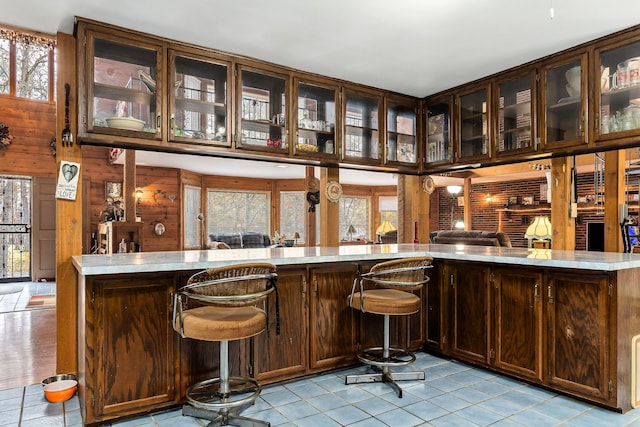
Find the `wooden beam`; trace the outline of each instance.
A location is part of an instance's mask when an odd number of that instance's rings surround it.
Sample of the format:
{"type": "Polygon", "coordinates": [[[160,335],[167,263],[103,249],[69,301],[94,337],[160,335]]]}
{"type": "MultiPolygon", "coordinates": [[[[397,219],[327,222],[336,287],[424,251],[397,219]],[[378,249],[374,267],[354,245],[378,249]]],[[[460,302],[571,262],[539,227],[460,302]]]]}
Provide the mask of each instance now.
{"type": "Polygon", "coordinates": [[[398,243],[413,243],[416,237],[416,224],[418,228],[418,241],[428,243],[429,228],[428,209],[429,209],[428,196],[424,201],[420,194],[427,195],[421,189],[421,184],[420,177],[404,175],[398,175],[397,193],[398,201],[398,243]]]}
{"type": "Polygon", "coordinates": [[[136,222],[137,208],[137,201],[135,192],[137,188],[136,177],[136,151],[132,149],[128,149],[125,153],[125,162],[123,172],[123,195],[125,206],[125,222],[132,223],[136,222]]]}
{"type": "Polygon", "coordinates": [[[82,255],[82,197],[83,171],[81,150],[77,140],[77,114],[75,106],[77,105],[76,60],[76,40],[71,34],[57,33],[58,72],[57,81],[56,134],[57,142],[56,171],[60,170],[62,160],[81,164],[79,175],[76,200],[56,199],[56,316],[57,330],[56,372],[66,373],[77,372],[77,310],[76,271],[71,262],[71,256],[82,255]],[[70,84],[69,116],[70,128],[74,137],[74,144],[70,147],[63,146],[60,136],[65,126],[65,83],[70,84]]]}
{"type": "Polygon", "coordinates": [[[604,216],[605,236],[604,248],[605,252],[623,252],[623,244],[620,226],[621,219],[620,214],[620,207],[626,203],[625,188],[625,180],[626,154],[625,150],[617,150],[604,153],[605,164],[604,173],[605,200],[604,209],[604,216]]]}
{"type": "MultiPolygon", "coordinates": [[[[305,246],[316,246],[317,239],[316,232],[316,224],[317,212],[309,212],[307,207],[306,222],[306,227],[305,246]]],[[[305,170],[306,181],[304,182],[309,182],[310,179],[314,179],[315,177],[314,173],[315,169],[314,167],[306,167],[305,170]]],[[[306,193],[310,190],[306,189],[305,192],[305,196],[306,198],[306,193]]]]}
{"type": "Polygon", "coordinates": [[[334,181],[339,182],[339,168],[321,168],[320,179],[320,201],[319,205],[321,222],[320,227],[320,246],[339,246],[339,202],[330,202],[326,196],[326,191],[327,183],[334,181]]]}
{"type": "Polygon", "coordinates": [[[575,250],[575,219],[570,217],[571,189],[571,157],[564,157],[562,158],[554,158],[551,162],[551,216],[550,220],[553,228],[551,245],[552,249],[571,250],[575,250]]]}

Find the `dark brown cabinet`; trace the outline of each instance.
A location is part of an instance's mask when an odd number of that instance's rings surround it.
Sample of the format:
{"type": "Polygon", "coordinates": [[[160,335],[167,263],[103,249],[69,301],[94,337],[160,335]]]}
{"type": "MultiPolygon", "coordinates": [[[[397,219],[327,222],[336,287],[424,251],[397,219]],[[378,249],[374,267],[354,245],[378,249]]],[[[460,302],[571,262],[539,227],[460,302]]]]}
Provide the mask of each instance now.
{"type": "Polygon", "coordinates": [[[280,334],[277,333],[277,326],[276,299],[275,294],[271,294],[268,301],[268,327],[266,332],[253,338],[252,343],[252,371],[248,373],[263,382],[287,379],[305,374],[308,365],[307,344],[307,332],[308,326],[307,297],[308,287],[307,270],[303,268],[292,269],[278,268],[278,298],[280,317],[280,334]]]}
{"type": "Polygon", "coordinates": [[[557,273],[549,277],[545,297],[546,301],[548,362],[547,381],[554,387],[586,397],[606,402],[610,399],[609,353],[610,349],[609,337],[611,332],[608,324],[610,309],[610,294],[613,290],[609,282],[609,276],[604,274],[579,275],[568,273],[557,273]]]}
{"type": "Polygon", "coordinates": [[[314,268],[310,271],[309,295],[310,325],[309,332],[310,346],[310,371],[316,371],[332,367],[346,366],[356,361],[357,319],[358,313],[348,306],[347,298],[351,291],[354,279],[357,273],[357,265],[348,264],[314,268]]]}
{"type": "Polygon", "coordinates": [[[494,314],[493,319],[495,337],[493,347],[495,356],[494,365],[503,371],[537,382],[542,381],[542,363],[543,357],[542,336],[542,310],[543,302],[541,297],[543,282],[543,273],[524,269],[498,268],[493,271],[493,287],[494,295],[493,300],[494,314]]]}
{"type": "Polygon", "coordinates": [[[536,92],[535,88],[536,69],[521,71],[515,74],[502,77],[494,82],[493,92],[495,96],[493,107],[495,112],[493,125],[495,130],[495,148],[496,157],[512,157],[536,151],[535,139],[537,135],[535,130],[536,118],[536,92]]]}
{"type": "Polygon", "coordinates": [[[174,352],[175,336],[171,324],[171,303],[174,281],[172,277],[162,279],[156,276],[145,275],[127,279],[121,277],[92,280],[87,284],[85,297],[86,323],[86,339],[81,354],[85,355],[80,373],[86,383],[84,391],[88,404],[86,422],[88,423],[139,412],[152,408],[156,409],[175,404],[178,400],[175,381],[176,363],[174,352]]]}
{"type": "Polygon", "coordinates": [[[472,87],[461,93],[456,96],[457,137],[456,152],[456,161],[465,163],[490,159],[492,155],[490,142],[492,137],[490,98],[491,91],[490,85],[486,84],[479,87],[472,87]]]}
{"type": "Polygon", "coordinates": [[[299,157],[306,157],[314,159],[327,159],[336,162],[339,158],[340,139],[339,128],[341,121],[339,114],[339,86],[323,80],[319,81],[301,78],[295,78],[295,93],[294,97],[297,101],[294,111],[294,124],[296,131],[296,142],[294,148],[294,154],[299,157]]]}
{"type": "Polygon", "coordinates": [[[464,360],[482,364],[489,364],[490,328],[490,281],[489,268],[483,265],[449,263],[447,267],[447,275],[449,279],[451,298],[451,344],[450,349],[451,355],[464,360]]]}

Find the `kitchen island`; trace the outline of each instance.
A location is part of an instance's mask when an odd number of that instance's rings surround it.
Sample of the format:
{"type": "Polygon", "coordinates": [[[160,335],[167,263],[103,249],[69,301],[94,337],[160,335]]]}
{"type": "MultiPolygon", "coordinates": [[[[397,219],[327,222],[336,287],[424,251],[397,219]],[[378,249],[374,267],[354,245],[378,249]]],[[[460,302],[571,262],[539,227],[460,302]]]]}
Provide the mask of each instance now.
{"type": "Polygon", "coordinates": [[[402,244],[188,251],[76,256],[73,260],[78,280],[78,368],[80,405],[86,424],[96,424],[120,417],[179,405],[189,384],[217,374],[217,344],[181,339],[171,328],[173,294],[194,272],[207,268],[241,262],[270,262],[278,266],[281,319],[281,334],[275,334],[275,299],[269,299],[269,328],[265,334],[230,345],[233,372],[249,375],[267,383],[308,375],[357,363],[355,356],[358,337],[366,347],[380,328],[372,318],[361,320],[359,314],[348,307],[346,299],[358,270],[364,271],[376,262],[425,254],[435,258],[429,284],[420,294],[424,303],[421,312],[392,323],[393,344],[430,351],[513,376],[623,412],[637,399],[632,378],[632,339],[640,330],[640,256],[631,254],[470,246],[402,244]]]}

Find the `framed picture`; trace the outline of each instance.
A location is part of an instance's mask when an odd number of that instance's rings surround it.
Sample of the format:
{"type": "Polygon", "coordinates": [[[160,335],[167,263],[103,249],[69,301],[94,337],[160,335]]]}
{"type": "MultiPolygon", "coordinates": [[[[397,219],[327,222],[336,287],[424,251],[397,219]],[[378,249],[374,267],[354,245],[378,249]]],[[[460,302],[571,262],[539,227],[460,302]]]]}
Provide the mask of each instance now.
{"type": "Polygon", "coordinates": [[[114,199],[123,197],[122,196],[122,182],[116,182],[106,181],[105,186],[105,198],[110,198],[114,199]]]}
{"type": "Polygon", "coordinates": [[[509,196],[508,199],[508,205],[517,205],[518,203],[518,196],[509,196]]]}
{"type": "Polygon", "coordinates": [[[522,204],[525,205],[533,205],[534,196],[527,196],[527,197],[523,197],[523,201],[522,204]]]}

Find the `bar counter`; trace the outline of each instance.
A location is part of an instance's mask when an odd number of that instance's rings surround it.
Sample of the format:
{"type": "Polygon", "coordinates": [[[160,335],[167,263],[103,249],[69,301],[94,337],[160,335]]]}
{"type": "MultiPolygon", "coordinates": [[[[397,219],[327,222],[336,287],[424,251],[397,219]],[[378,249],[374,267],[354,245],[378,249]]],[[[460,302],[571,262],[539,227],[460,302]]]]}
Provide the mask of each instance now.
{"type": "MultiPolygon", "coordinates": [[[[75,256],[72,260],[77,271],[78,319],[78,391],[84,423],[100,425],[116,418],[173,407],[182,403],[187,386],[197,381],[217,376],[217,344],[181,339],[172,329],[172,297],[194,271],[233,263],[270,262],[277,265],[281,334],[266,333],[233,343],[231,347],[232,373],[255,377],[264,384],[292,379],[357,364],[356,347],[379,345],[374,338],[382,327],[378,319],[363,319],[346,302],[358,271],[365,271],[379,261],[429,254],[434,260],[427,287],[417,292],[424,304],[418,313],[393,320],[391,346],[428,351],[505,374],[621,412],[640,404],[636,391],[640,367],[634,354],[640,343],[640,255],[635,254],[434,244],[384,244],[331,247],[306,247],[184,251],[75,256]]],[[[276,320],[275,302],[270,297],[268,307],[270,324],[276,320]]]]}
{"type": "Polygon", "coordinates": [[[138,273],[203,269],[238,262],[270,262],[276,265],[305,265],[334,262],[351,262],[392,259],[420,255],[428,255],[436,259],[470,261],[530,266],[609,271],[614,271],[640,267],[640,255],[608,252],[569,251],[478,246],[431,244],[384,244],[380,245],[360,245],[336,247],[306,247],[217,250],[199,250],[100,255],[73,256],[72,261],[79,274],[86,276],[109,274],[138,273]]]}

